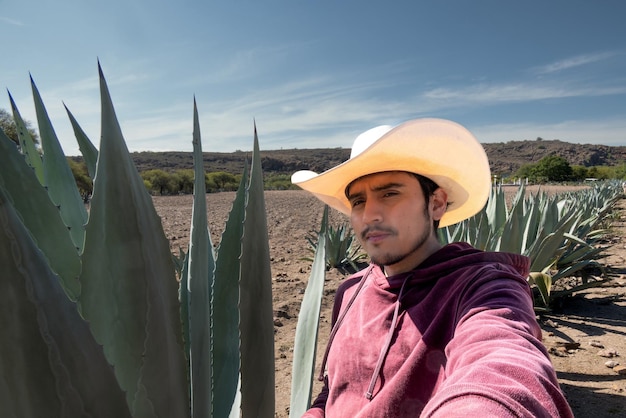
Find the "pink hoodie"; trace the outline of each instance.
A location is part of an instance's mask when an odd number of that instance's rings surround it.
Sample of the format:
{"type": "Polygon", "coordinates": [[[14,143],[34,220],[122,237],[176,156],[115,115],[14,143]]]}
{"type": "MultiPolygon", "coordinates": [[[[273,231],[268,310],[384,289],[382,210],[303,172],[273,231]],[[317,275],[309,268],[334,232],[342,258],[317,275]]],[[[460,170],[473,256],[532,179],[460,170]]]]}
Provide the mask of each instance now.
{"type": "Polygon", "coordinates": [[[463,417],[486,416],[509,417],[573,417],[572,413],[559,387],[555,373],[541,339],[541,331],[537,324],[527,283],[529,263],[527,258],[515,254],[482,252],[462,243],[446,245],[411,272],[386,278],[380,268],[373,265],[347,279],[338,289],[333,314],[334,329],[327,351],[327,374],[324,388],[305,417],[463,417]]]}

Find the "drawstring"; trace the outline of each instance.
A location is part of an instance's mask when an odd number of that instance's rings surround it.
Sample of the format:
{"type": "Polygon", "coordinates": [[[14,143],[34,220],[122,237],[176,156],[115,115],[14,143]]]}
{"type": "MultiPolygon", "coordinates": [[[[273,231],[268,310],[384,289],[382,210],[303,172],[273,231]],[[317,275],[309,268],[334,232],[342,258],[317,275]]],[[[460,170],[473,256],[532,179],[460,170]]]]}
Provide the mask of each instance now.
{"type": "MultiPolygon", "coordinates": [[[[405,287],[412,275],[408,275],[404,280],[398,295],[391,324],[385,344],[381,349],[378,361],[373,373],[367,392],[366,391],[365,396],[370,401],[373,397],[373,391],[382,367],[384,361],[389,350],[397,324],[401,305],[400,300],[404,293],[405,287]]],[[[318,380],[323,381],[330,348],[337,332],[354,301],[361,290],[373,268],[372,264],[364,274],[356,290],[350,299],[344,310],[338,318],[331,332],[324,356],[322,361],[320,373],[318,380]]]]}
{"type": "Polygon", "coordinates": [[[384,361],[389,350],[397,324],[398,317],[401,304],[400,300],[403,294],[405,287],[411,276],[407,276],[401,287],[395,307],[393,316],[385,345],[382,347],[377,364],[373,373],[367,392],[366,391],[365,396],[370,401],[373,397],[373,391],[381,369],[384,361]]]}
{"type": "Polygon", "coordinates": [[[367,278],[372,270],[374,266],[372,264],[364,274],[356,290],[349,301],[344,310],[339,317],[332,329],[322,362],[321,367],[320,373],[318,377],[318,381],[323,381],[327,361],[331,345],[338,330],[346,315],[363,286],[367,278]]]}

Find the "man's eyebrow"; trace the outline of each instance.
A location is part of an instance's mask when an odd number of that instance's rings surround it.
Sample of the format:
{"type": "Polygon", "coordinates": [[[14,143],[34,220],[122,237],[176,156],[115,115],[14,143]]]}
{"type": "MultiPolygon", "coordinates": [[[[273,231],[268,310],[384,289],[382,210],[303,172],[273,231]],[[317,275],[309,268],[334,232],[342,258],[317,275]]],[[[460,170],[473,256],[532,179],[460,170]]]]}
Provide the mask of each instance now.
{"type": "Polygon", "coordinates": [[[401,188],[407,186],[403,183],[391,182],[390,183],[386,183],[372,188],[373,191],[383,191],[392,188],[401,188]]]}
{"type": "MultiPolygon", "coordinates": [[[[372,191],[377,192],[383,191],[394,188],[401,188],[406,187],[406,184],[402,183],[392,182],[388,183],[385,183],[371,188],[372,191]]],[[[351,193],[347,195],[348,200],[351,200],[364,194],[364,192],[357,192],[355,193],[351,193]]]]}

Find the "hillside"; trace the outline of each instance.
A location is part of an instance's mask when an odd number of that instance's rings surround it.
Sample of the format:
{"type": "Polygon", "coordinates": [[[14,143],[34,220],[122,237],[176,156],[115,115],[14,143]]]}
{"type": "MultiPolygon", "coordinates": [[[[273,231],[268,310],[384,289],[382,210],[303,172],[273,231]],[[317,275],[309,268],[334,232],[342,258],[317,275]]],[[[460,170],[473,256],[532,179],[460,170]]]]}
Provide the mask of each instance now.
{"type": "Polygon", "coordinates": [[[616,166],[626,163],[626,146],[613,146],[569,143],[558,140],[537,140],[535,141],[511,141],[504,143],[483,144],[489,159],[492,172],[502,175],[515,173],[520,166],[530,163],[535,163],[547,155],[555,155],[565,158],[570,164],[587,167],[596,166],[616,166]]]}
{"type": "MultiPolygon", "coordinates": [[[[616,166],[626,163],[626,146],[613,146],[569,143],[558,140],[537,140],[533,141],[511,141],[504,143],[489,143],[483,144],[489,159],[492,173],[505,176],[516,172],[519,167],[525,164],[538,162],[543,156],[554,155],[564,157],[572,165],[589,166],[616,166]]],[[[332,149],[292,149],[268,151],[260,151],[264,173],[292,173],[298,170],[305,169],[321,172],[348,159],[351,150],[340,148],[332,149]]],[[[140,152],[131,154],[139,172],[157,168],[167,171],[192,168],[193,159],[190,152],[140,152]]],[[[231,153],[204,153],[205,171],[225,171],[234,174],[241,173],[249,153],[240,151],[231,153]]]]}

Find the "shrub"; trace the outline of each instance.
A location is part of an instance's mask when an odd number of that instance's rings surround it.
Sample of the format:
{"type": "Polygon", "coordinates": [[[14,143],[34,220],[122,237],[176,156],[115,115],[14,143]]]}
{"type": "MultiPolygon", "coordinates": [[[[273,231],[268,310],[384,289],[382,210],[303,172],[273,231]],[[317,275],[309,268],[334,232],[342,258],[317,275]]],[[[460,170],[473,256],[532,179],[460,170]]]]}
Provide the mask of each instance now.
{"type": "MultiPolygon", "coordinates": [[[[360,244],[355,240],[355,236],[347,223],[343,223],[336,227],[328,226],[325,237],[325,242],[326,268],[351,269],[352,272],[358,270],[358,263],[367,258],[366,254],[362,253],[360,244]]],[[[318,243],[316,234],[310,233],[307,239],[310,246],[310,250],[314,253],[317,249],[318,243]]]]}

